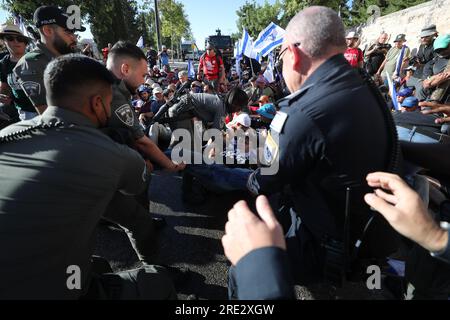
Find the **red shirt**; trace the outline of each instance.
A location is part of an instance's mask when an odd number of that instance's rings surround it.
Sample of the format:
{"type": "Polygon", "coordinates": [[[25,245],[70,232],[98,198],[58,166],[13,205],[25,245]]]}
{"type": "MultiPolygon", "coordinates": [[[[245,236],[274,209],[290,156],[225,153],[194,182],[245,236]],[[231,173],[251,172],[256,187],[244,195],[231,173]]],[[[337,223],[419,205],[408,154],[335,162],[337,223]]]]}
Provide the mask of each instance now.
{"type": "Polygon", "coordinates": [[[359,67],[359,63],[362,62],[363,62],[363,55],[362,50],[361,50],[358,48],[347,48],[346,52],[344,54],[345,57],[350,64],[351,66],[356,68],[359,67]]]}
{"type": "Polygon", "coordinates": [[[223,66],[223,62],[222,58],[216,55],[216,56],[211,57],[207,54],[205,54],[200,60],[199,68],[199,72],[201,70],[205,76],[207,80],[215,80],[219,78],[219,73],[221,69],[221,66],[223,66]]]}
{"type": "Polygon", "coordinates": [[[109,48],[104,48],[102,49],[103,57],[105,60],[108,58],[109,52],[109,48]]]}

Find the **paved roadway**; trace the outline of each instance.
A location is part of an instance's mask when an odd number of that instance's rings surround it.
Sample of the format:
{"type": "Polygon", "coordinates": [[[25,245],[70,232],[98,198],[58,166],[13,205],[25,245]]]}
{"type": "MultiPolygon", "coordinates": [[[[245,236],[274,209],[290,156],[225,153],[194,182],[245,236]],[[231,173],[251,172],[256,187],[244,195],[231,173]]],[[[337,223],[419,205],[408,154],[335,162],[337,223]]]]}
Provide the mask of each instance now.
{"type": "MultiPolygon", "coordinates": [[[[200,206],[192,206],[183,202],[181,198],[181,177],[177,175],[154,175],[150,188],[151,200],[150,210],[153,214],[165,217],[169,225],[160,234],[159,253],[155,260],[162,264],[189,269],[187,280],[177,285],[180,299],[184,299],[191,294],[195,294],[199,299],[216,300],[222,300],[227,298],[227,271],[229,266],[223,252],[221,241],[228,211],[235,202],[246,196],[241,194],[210,195],[207,202],[200,206]]],[[[115,271],[133,268],[140,265],[130,245],[126,236],[123,232],[99,226],[97,253],[110,261],[115,271]]],[[[302,300],[323,299],[384,299],[384,292],[368,291],[361,284],[347,286],[343,289],[337,290],[329,286],[323,285],[306,288],[297,286],[297,298],[302,300]]]]}

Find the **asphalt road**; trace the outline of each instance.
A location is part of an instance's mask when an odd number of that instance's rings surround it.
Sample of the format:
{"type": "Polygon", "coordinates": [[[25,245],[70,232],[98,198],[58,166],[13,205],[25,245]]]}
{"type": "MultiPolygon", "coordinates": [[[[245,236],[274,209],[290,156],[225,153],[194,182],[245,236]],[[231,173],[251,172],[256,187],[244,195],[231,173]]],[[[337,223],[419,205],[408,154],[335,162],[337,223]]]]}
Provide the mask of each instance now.
{"type": "MultiPolygon", "coordinates": [[[[193,206],[183,203],[181,195],[181,177],[177,175],[154,175],[151,183],[150,192],[151,197],[150,212],[156,216],[161,216],[165,218],[168,224],[159,234],[159,252],[155,258],[155,262],[179,268],[181,267],[189,271],[184,280],[175,286],[181,300],[186,299],[189,295],[194,294],[201,300],[222,300],[227,299],[227,274],[229,265],[224,255],[221,241],[228,211],[234,203],[243,198],[251,201],[245,194],[239,193],[220,195],[211,194],[203,205],[193,206]]],[[[140,264],[124,232],[103,226],[98,228],[96,254],[104,257],[109,260],[115,271],[136,268],[140,264]]],[[[370,291],[362,284],[350,284],[341,289],[336,289],[327,285],[320,285],[312,287],[297,287],[296,291],[298,300],[331,299],[384,299],[389,296],[383,291],[370,291]]]]}

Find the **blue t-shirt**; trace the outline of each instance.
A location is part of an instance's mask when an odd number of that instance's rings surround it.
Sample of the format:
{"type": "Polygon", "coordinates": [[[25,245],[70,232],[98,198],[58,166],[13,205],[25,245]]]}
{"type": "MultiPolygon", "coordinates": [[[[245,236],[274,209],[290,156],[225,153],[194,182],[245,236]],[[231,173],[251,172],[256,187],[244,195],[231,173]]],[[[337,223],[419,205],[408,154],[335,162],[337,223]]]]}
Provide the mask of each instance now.
{"type": "Polygon", "coordinates": [[[164,65],[169,65],[169,57],[168,53],[164,52],[163,51],[160,55],[161,64],[164,65]]]}
{"type": "Polygon", "coordinates": [[[151,112],[155,114],[159,111],[159,110],[165,103],[165,101],[156,101],[156,100],[152,102],[151,107],[151,112]]]}

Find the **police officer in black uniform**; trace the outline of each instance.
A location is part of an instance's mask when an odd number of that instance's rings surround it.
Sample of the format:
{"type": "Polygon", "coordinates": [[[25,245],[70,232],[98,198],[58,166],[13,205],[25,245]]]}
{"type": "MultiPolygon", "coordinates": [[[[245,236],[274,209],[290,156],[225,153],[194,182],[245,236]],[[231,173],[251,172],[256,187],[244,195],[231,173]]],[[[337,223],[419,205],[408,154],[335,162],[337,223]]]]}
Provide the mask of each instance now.
{"type": "MultiPolygon", "coordinates": [[[[324,281],[330,251],[323,250],[333,244],[343,242],[346,198],[346,189],[351,187],[353,203],[362,201],[364,193],[357,190],[366,186],[365,178],[368,173],[379,170],[390,170],[397,144],[394,124],[384,102],[377,97],[377,92],[369,87],[358,73],[350,67],[343,56],[345,49],[345,36],[343,23],[334,10],[323,7],[310,7],[299,13],[293,18],[287,28],[280,56],[285,81],[292,94],[280,102],[281,110],[271,124],[271,135],[266,143],[265,154],[275,170],[259,169],[249,176],[248,189],[256,195],[271,194],[285,190],[284,206],[290,208],[278,216],[285,232],[277,232],[273,222],[262,228],[242,217],[238,211],[230,212],[230,218],[223,241],[225,252],[235,267],[231,270],[230,285],[230,297],[243,299],[272,299],[293,297],[292,282],[286,265],[289,258],[295,283],[304,284],[324,281]],[[283,233],[287,234],[287,256],[279,238],[283,233]],[[258,232],[241,232],[243,224],[248,228],[257,227],[258,232]]],[[[360,206],[357,212],[364,212],[353,222],[351,231],[360,227],[362,231],[371,214],[369,208],[360,206]]],[[[343,245],[339,245],[337,250],[343,250],[343,245]]]]}

